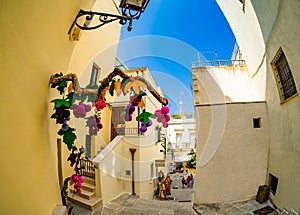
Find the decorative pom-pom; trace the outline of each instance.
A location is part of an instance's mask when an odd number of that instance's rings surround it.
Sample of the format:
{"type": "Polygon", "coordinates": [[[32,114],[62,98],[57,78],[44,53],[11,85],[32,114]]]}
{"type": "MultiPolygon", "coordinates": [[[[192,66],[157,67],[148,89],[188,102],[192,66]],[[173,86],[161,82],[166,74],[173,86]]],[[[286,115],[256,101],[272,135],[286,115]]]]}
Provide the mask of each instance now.
{"type": "Polygon", "coordinates": [[[169,107],[165,106],[161,108],[161,113],[166,115],[167,114],[169,113],[169,107]]]}

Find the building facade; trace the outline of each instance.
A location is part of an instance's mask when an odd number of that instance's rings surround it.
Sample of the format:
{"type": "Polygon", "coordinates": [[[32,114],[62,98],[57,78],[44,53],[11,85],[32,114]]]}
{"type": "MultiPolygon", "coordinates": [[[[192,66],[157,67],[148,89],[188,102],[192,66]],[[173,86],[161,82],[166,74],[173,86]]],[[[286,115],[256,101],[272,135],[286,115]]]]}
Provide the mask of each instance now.
{"type": "MultiPolygon", "coordinates": [[[[1,97],[3,105],[1,109],[1,124],[2,144],[1,167],[2,171],[1,184],[5,185],[1,192],[1,199],[0,214],[50,214],[56,206],[62,204],[61,200],[58,168],[57,127],[50,117],[53,112],[53,105],[49,102],[58,95],[49,86],[50,75],[60,72],[64,74],[72,72],[80,76],[84,69],[95,56],[118,42],[120,34],[120,25],[116,23],[111,23],[109,28],[103,27],[97,31],[87,32],[82,31],[78,42],[69,40],[68,31],[75,17],[80,9],[93,10],[102,10],[113,13],[119,13],[115,1],[59,1],[43,2],[31,0],[26,2],[12,1],[1,1],[0,23],[3,27],[1,31],[0,59],[1,75],[1,97]],[[19,100],[23,100],[20,106],[19,100]]],[[[108,61],[104,63],[108,71],[114,67],[115,52],[111,51],[107,57],[108,61]]],[[[63,178],[69,176],[68,171],[63,169],[63,178]]],[[[62,158],[65,162],[67,157],[62,158]]]]}
{"type": "Polygon", "coordinates": [[[208,62],[195,64],[192,68],[196,119],[197,157],[197,164],[195,190],[195,203],[216,203],[231,202],[248,199],[256,195],[257,190],[260,185],[265,183],[267,170],[268,156],[268,124],[266,106],[265,101],[259,101],[252,92],[252,86],[248,74],[248,69],[243,61],[231,61],[225,62],[208,62]]]}
{"type": "MultiPolygon", "coordinates": [[[[261,178],[254,183],[252,176],[247,176],[249,183],[244,184],[245,189],[253,190],[244,196],[235,196],[235,199],[245,197],[256,194],[258,188],[253,185],[269,185],[271,189],[271,199],[277,207],[300,211],[299,184],[300,179],[299,164],[299,131],[298,133],[300,115],[298,90],[299,80],[299,55],[297,51],[300,46],[298,39],[300,32],[299,28],[300,12],[300,2],[296,0],[288,1],[258,1],[254,0],[244,1],[216,0],[230,25],[247,66],[247,77],[248,83],[234,90],[251,93],[245,96],[252,99],[245,104],[233,104],[235,101],[225,95],[222,89],[217,103],[224,104],[231,100],[230,104],[211,107],[212,100],[210,95],[218,96],[214,91],[220,91],[218,88],[224,89],[222,85],[227,77],[218,80],[218,76],[210,75],[209,79],[216,83],[217,87],[205,88],[199,84],[199,90],[209,104],[207,107],[210,112],[226,107],[223,111],[216,111],[211,117],[222,118],[226,115],[223,128],[216,127],[216,131],[223,133],[219,139],[214,138],[211,147],[215,144],[219,144],[219,150],[209,149],[215,151],[215,156],[203,156],[198,149],[200,159],[197,168],[210,159],[214,160],[223,145],[224,138],[229,137],[233,140],[237,140],[239,136],[243,136],[240,142],[243,146],[234,147],[233,151],[240,148],[242,154],[248,151],[244,147],[262,146],[263,151],[258,152],[263,157],[257,157],[260,162],[243,158],[243,162],[234,164],[235,168],[242,167],[239,175],[247,174],[248,169],[256,162],[257,166],[252,166],[253,172],[260,171],[261,178]],[[226,128],[241,124],[237,121],[244,121],[248,115],[249,119],[248,123],[247,132],[243,134],[232,128],[230,133],[226,133],[226,128]],[[230,112],[232,108],[239,106],[244,107],[239,111],[230,112]],[[254,126],[261,126],[258,131],[254,126]],[[252,135],[257,137],[251,140],[252,135]],[[259,106],[259,112],[256,111],[259,106]]],[[[202,186],[203,182],[199,177],[199,198],[195,198],[200,202],[223,202],[231,199],[212,199],[201,197],[206,195],[208,191],[201,194],[201,186],[212,187],[224,183],[224,177],[217,177],[212,173],[206,173],[217,180],[202,186]]],[[[201,94],[198,106],[196,96],[195,100],[197,115],[202,116],[199,110],[203,109],[201,94]]],[[[207,139],[201,142],[203,131],[197,130],[200,136],[199,141],[199,149],[207,139]]],[[[208,116],[204,114],[203,118],[200,118],[200,129],[203,122],[208,116]]],[[[229,189],[226,194],[233,196],[234,189],[229,189]]],[[[231,161],[224,151],[220,156],[226,156],[231,161]]],[[[208,168],[211,162],[209,161],[204,168],[208,168]]],[[[196,76],[196,81],[201,80],[196,76]]],[[[228,173],[234,173],[233,169],[228,173]]],[[[213,130],[213,125],[207,122],[211,126],[213,130]]],[[[226,193],[220,191],[221,195],[226,193]]],[[[228,162],[222,165],[227,166],[228,162]]]]}

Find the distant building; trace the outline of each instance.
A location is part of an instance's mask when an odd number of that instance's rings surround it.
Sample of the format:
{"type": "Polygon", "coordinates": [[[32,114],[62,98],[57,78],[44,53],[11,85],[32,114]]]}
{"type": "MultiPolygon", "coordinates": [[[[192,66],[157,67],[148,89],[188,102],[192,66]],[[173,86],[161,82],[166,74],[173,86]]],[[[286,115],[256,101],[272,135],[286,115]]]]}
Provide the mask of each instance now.
{"type": "Polygon", "coordinates": [[[169,126],[167,129],[168,145],[167,143],[168,149],[168,159],[177,162],[181,162],[189,160],[190,156],[191,150],[194,150],[196,146],[195,127],[196,124],[194,119],[171,119],[169,122],[169,126]]]}
{"type": "MultiPolygon", "coordinates": [[[[136,194],[143,198],[150,199],[153,197],[153,189],[156,185],[157,176],[161,166],[157,166],[157,160],[163,160],[163,155],[160,151],[162,147],[158,141],[160,137],[158,131],[165,130],[163,127],[159,130],[156,128],[161,126],[156,119],[152,119],[152,124],[144,134],[140,133],[139,130],[140,123],[134,119],[142,112],[137,106],[132,115],[133,120],[129,122],[125,121],[122,113],[130,101],[130,95],[128,92],[124,97],[123,93],[119,96],[108,96],[107,101],[110,107],[106,109],[105,114],[101,116],[104,123],[105,121],[106,130],[101,131],[92,144],[94,148],[93,150],[95,153],[92,161],[97,168],[96,174],[98,179],[96,182],[99,187],[104,204],[115,198],[125,192],[132,193],[132,175],[134,172],[135,190],[136,194]],[[129,150],[131,147],[136,149],[134,161],[135,165],[133,173],[132,166],[131,155],[129,150]]],[[[162,93],[159,87],[155,83],[148,68],[137,68],[123,71],[128,75],[133,76],[140,76],[147,80],[157,92],[162,93]]],[[[153,113],[156,110],[161,108],[161,103],[150,93],[143,97],[146,111],[153,113]]],[[[163,170],[165,170],[163,165],[163,170]]]]}

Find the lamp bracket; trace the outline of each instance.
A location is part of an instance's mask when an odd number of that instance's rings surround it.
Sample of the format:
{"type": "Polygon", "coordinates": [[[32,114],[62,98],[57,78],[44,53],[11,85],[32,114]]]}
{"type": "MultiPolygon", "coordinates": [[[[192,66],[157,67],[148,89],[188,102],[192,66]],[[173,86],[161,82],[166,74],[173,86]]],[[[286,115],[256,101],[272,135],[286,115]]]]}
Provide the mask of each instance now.
{"type": "Polygon", "coordinates": [[[99,12],[87,11],[81,9],[78,13],[69,30],[68,33],[69,34],[71,33],[73,28],[75,25],[79,28],[83,30],[93,30],[98,28],[108,23],[118,20],[121,25],[125,25],[129,20],[129,24],[126,30],[130,31],[132,28],[132,20],[135,19],[139,19],[140,16],[142,12],[137,12],[133,14],[129,9],[129,15],[126,13],[128,9],[123,9],[122,11],[122,15],[111,14],[99,12]],[[96,24],[92,26],[89,25],[91,21],[92,21],[94,17],[98,17],[98,20],[96,24]],[[85,22],[84,20],[83,24],[79,24],[78,22],[81,17],[85,17],[85,22]]]}

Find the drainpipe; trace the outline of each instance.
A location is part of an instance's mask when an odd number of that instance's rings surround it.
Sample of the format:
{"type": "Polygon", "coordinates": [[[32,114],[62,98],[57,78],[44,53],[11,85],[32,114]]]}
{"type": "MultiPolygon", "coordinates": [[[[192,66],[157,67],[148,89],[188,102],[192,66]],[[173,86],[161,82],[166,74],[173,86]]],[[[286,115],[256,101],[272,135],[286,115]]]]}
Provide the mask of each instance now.
{"type": "Polygon", "coordinates": [[[130,153],[131,151],[132,163],[132,195],[136,195],[135,190],[134,174],[134,153],[136,152],[136,148],[129,148],[130,153]]]}

